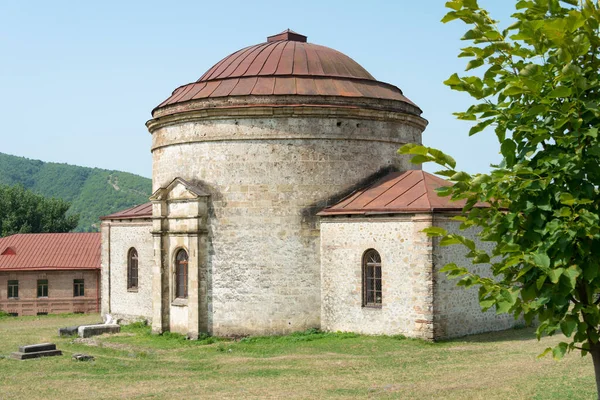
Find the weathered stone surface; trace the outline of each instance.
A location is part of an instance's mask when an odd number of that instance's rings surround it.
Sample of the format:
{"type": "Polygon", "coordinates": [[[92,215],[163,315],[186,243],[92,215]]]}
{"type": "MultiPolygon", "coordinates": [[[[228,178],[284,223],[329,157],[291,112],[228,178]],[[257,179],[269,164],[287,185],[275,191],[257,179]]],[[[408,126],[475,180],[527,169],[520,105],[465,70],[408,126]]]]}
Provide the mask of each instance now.
{"type": "Polygon", "coordinates": [[[11,358],[21,360],[40,358],[43,357],[58,356],[62,355],[62,351],[54,349],[56,350],[51,350],[32,352],[14,352],[11,354],[11,358]]]}
{"type": "Polygon", "coordinates": [[[93,356],[86,354],[80,353],[76,353],[72,355],[72,359],[78,361],[92,361],[95,359],[94,356],[93,356]]]}
{"type": "Polygon", "coordinates": [[[115,324],[101,324],[97,325],[85,325],[79,326],[78,331],[78,336],[82,338],[88,338],[94,336],[100,335],[106,333],[116,333],[120,332],[120,326],[115,324]]]}
{"type": "MultiPolygon", "coordinates": [[[[208,99],[207,103],[228,102],[228,108],[215,113],[211,106],[200,112],[181,107],[176,115],[159,115],[147,124],[152,136],[153,172],[153,194],[152,245],[148,241],[148,222],[104,221],[102,225],[103,313],[110,312],[120,317],[141,316],[151,319],[154,333],[169,330],[196,337],[200,331],[225,336],[286,333],[321,326],[321,267],[318,211],[384,171],[414,168],[408,157],[399,155],[396,150],[404,143],[419,142],[427,121],[415,115],[415,107],[393,107],[392,103],[371,98],[318,98],[318,103],[299,107],[297,96],[278,96],[277,101],[295,106],[279,107],[253,96],[244,108],[240,99],[208,99]],[[137,297],[125,292],[127,251],[132,246],[146,255],[144,263],[152,264],[153,288],[151,294],[137,297]],[[181,301],[174,296],[174,256],[182,248],[189,253],[188,299],[181,301]],[[178,177],[200,188],[210,196],[201,200],[182,186],[169,188],[178,177]]],[[[431,320],[430,314],[415,311],[416,321],[431,320]]],[[[302,96],[303,101],[309,101],[311,96],[302,96]]]]}
{"type": "Polygon", "coordinates": [[[433,330],[431,306],[433,302],[432,281],[431,242],[421,230],[431,225],[431,216],[427,214],[385,217],[321,218],[322,329],[333,331],[350,331],[368,334],[398,334],[426,339],[433,339],[433,330]],[[370,249],[374,249],[381,255],[382,275],[382,308],[364,307],[362,303],[362,259],[365,252],[370,249]]]}
{"type": "MultiPolygon", "coordinates": [[[[78,334],[78,330],[79,326],[70,326],[72,327],[67,327],[59,328],[58,331],[59,336],[64,337],[72,336],[78,334]]],[[[105,322],[99,322],[96,324],[91,324],[94,325],[102,324],[105,322]]]]}
{"type": "MultiPolygon", "coordinates": [[[[208,254],[205,262],[198,260],[200,296],[207,300],[205,308],[207,330],[216,335],[259,334],[285,333],[320,326],[321,304],[319,241],[319,230],[316,212],[363,180],[385,168],[405,169],[412,167],[407,158],[396,153],[400,143],[419,141],[422,128],[396,120],[385,120],[382,112],[380,120],[349,118],[276,117],[204,119],[200,118],[175,124],[166,124],[153,130],[153,185],[155,190],[166,186],[176,177],[201,184],[211,193],[208,220],[208,254]],[[202,265],[206,265],[206,279],[202,277],[202,265]]],[[[173,246],[168,252],[163,242],[163,261],[172,275],[173,246]]],[[[173,315],[184,314],[184,310],[172,309],[173,315]]]]}
{"type": "Polygon", "coordinates": [[[102,270],[102,316],[109,313],[118,319],[128,322],[138,321],[141,317],[152,320],[152,270],[154,266],[154,252],[151,232],[152,226],[150,220],[132,221],[103,222],[101,226],[102,236],[102,254],[101,258],[102,270]],[[136,249],[138,254],[138,287],[133,290],[127,288],[127,260],[128,252],[132,247],[136,249]]]}
{"type": "MultiPolygon", "coordinates": [[[[479,305],[477,288],[466,290],[438,271],[450,261],[467,267],[484,276],[491,276],[489,265],[471,265],[465,254],[465,249],[459,246],[441,246],[421,231],[428,226],[440,226],[453,233],[458,233],[459,222],[450,220],[451,215],[434,214],[409,214],[405,215],[341,218],[323,218],[321,222],[322,302],[322,329],[360,332],[374,334],[400,334],[429,340],[450,338],[489,331],[507,329],[515,325],[514,317],[507,315],[496,315],[493,309],[483,313],[479,305]],[[382,306],[379,310],[362,306],[362,255],[370,248],[377,250],[382,258],[382,306]]],[[[461,231],[482,246],[486,245],[478,242],[475,233],[461,231]]]]}
{"type": "Polygon", "coordinates": [[[79,332],[78,331],[79,326],[74,326],[70,327],[58,328],[58,333],[60,337],[66,337],[70,336],[75,335],[79,332]]]}
{"type": "MultiPolygon", "coordinates": [[[[444,273],[438,271],[445,265],[452,262],[458,265],[467,267],[472,271],[486,277],[492,277],[489,265],[485,264],[472,265],[465,255],[467,250],[461,246],[439,246],[437,238],[434,242],[434,260],[435,306],[434,313],[435,335],[438,339],[457,337],[471,334],[508,329],[514,326],[517,322],[512,315],[506,314],[496,315],[494,307],[483,313],[479,304],[477,287],[468,289],[456,286],[456,280],[448,279],[444,273]]],[[[443,228],[452,233],[467,234],[471,239],[476,241],[478,247],[484,249],[490,249],[490,244],[479,241],[474,231],[467,232],[459,230],[459,223],[451,220],[445,215],[436,216],[435,225],[443,228]]]]}
{"type": "Polygon", "coordinates": [[[28,345],[20,346],[18,351],[22,353],[29,353],[40,352],[45,351],[56,350],[56,345],[52,343],[42,343],[40,344],[28,345]]]}

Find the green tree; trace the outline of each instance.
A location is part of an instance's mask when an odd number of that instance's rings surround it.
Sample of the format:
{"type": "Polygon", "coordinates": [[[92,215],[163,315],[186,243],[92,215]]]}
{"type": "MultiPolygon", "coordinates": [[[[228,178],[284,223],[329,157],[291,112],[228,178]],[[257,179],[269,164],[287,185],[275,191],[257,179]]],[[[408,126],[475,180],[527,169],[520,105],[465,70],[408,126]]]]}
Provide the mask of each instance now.
{"type": "Polygon", "coordinates": [[[77,226],[79,215],[65,215],[70,206],[70,204],[61,199],[49,198],[39,195],[27,190],[20,185],[10,186],[0,185],[0,236],[6,236],[17,233],[26,233],[69,232],[77,226]]]}
{"type": "Polygon", "coordinates": [[[461,220],[461,229],[478,229],[480,239],[492,243],[493,250],[488,254],[465,236],[449,234],[440,228],[429,229],[428,234],[439,237],[442,245],[460,244],[466,246],[472,263],[489,263],[495,278],[486,278],[455,264],[446,265],[443,270],[465,287],[479,285],[480,306],[485,310],[495,306],[497,312],[524,316],[527,321],[538,319],[537,337],[562,332],[569,340],[546,350],[559,359],[574,349],[592,356],[598,389],[600,393],[600,143],[598,139],[600,116],[599,3],[591,0],[517,0],[513,24],[503,30],[475,0],[453,0],[445,4],[450,10],[441,22],[461,20],[470,27],[462,39],[471,43],[458,55],[467,59],[466,70],[478,70],[469,76],[452,75],[445,83],[453,89],[468,93],[476,102],[465,111],[456,113],[459,119],[475,122],[468,135],[473,135],[493,126],[503,160],[488,173],[471,175],[457,170],[453,159],[438,150],[413,144],[402,147],[401,153],[414,155],[413,162],[434,162],[444,167],[439,173],[449,178],[453,186],[441,189],[439,194],[467,200],[461,220]]]}

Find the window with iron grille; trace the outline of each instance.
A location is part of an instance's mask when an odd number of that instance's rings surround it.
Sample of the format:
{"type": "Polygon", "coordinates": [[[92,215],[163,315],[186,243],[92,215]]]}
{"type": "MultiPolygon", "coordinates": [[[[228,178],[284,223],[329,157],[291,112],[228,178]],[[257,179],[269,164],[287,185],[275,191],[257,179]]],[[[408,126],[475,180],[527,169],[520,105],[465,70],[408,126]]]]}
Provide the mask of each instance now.
{"type": "Polygon", "coordinates": [[[138,286],[138,254],[136,248],[131,248],[128,253],[127,286],[128,290],[137,290],[138,286]]]}
{"type": "Polygon", "coordinates": [[[18,298],[19,296],[19,281],[17,280],[8,280],[8,298],[18,298]]]}
{"type": "Polygon", "coordinates": [[[177,252],[176,259],[175,275],[176,285],[176,298],[187,298],[188,296],[187,286],[188,276],[188,253],[182,249],[177,252]]]}
{"type": "Polygon", "coordinates": [[[363,258],[362,272],[363,278],[362,282],[363,296],[363,306],[370,307],[382,307],[382,281],[381,258],[378,252],[373,249],[369,249],[364,253],[363,258]]]}
{"type": "Polygon", "coordinates": [[[48,297],[48,280],[46,279],[40,279],[42,280],[37,280],[37,297],[39,298],[44,297],[48,297]]]}
{"type": "Polygon", "coordinates": [[[73,294],[74,297],[82,297],[85,295],[84,288],[84,279],[74,279],[73,294]]]}

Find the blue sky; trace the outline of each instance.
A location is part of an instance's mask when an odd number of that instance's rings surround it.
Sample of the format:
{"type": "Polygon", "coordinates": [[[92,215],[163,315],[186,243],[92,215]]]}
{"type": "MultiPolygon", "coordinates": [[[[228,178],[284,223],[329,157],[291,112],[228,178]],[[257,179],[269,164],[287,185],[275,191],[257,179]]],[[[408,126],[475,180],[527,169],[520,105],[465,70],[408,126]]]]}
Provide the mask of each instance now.
{"type": "MultiPolygon", "coordinates": [[[[337,49],[354,59],[378,79],[400,87],[405,95],[421,107],[430,123],[423,136],[424,144],[436,147],[455,157],[459,168],[471,172],[487,171],[490,163],[499,161],[498,148],[492,131],[468,138],[469,124],[455,120],[451,112],[464,110],[472,102],[468,96],[450,90],[441,83],[453,73],[464,70],[465,60],[456,57],[463,43],[459,39],[467,28],[460,22],[445,24],[439,22],[445,13],[444,1],[431,0],[359,1],[190,1],[122,1],[82,2],[54,0],[50,1],[0,1],[0,152],[49,161],[126,171],[151,177],[150,135],[143,124],[151,117],[150,111],[179,86],[195,80],[220,59],[243,47],[265,41],[266,37],[288,28],[308,36],[308,41],[337,49]]],[[[479,2],[505,23],[514,8],[514,1],[487,0],[479,2]]],[[[435,171],[435,166],[426,166],[426,170],[435,171]]]]}

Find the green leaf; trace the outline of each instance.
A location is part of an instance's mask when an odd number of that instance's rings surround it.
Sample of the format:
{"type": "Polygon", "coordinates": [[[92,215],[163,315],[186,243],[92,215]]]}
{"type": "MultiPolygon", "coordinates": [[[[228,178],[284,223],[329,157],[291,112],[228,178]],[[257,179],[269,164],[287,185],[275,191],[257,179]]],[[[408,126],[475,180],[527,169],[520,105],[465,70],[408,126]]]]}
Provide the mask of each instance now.
{"type": "Polygon", "coordinates": [[[421,164],[427,162],[433,161],[433,159],[431,157],[422,155],[416,155],[411,158],[411,163],[416,164],[421,164]]]}
{"type": "Polygon", "coordinates": [[[550,266],[550,259],[547,254],[543,253],[535,253],[532,258],[535,264],[547,270],[550,266]]]}
{"type": "Polygon", "coordinates": [[[458,18],[458,15],[454,12],[449,12],[442,18],[441,22],[444,23],[446,23],[456,19],[458,18]]]}
{"type": "Polygon", "coordinates": [[[465,172],[461,172],[458,172],[455,174],[450,178],[452,181],[456,181],[460,182],[469,181],[471,178],[471,176],[465,172]]]}
{"type": "Polygon", "coordinates": [[[459,244],[463,243],[456,237],[451,235],[448,235],[441,239],[440,243],[440,246],[447,246],[452,245],[459,244]]]}
{"type": "Polygon", "coordinates": [[[570,206],[574,204],[575,202],[575,200],[573,196],[569,193],[561,193],[560,196],[560,202],[563,204],[570,206]]]}
{"type": "Polygon", "coordinates": [[[452,0],[454,1],[449,1],[445,3],[445,7],[452,9],[456,11],[460,10],[462,7],[462,1],[458,0],[452,0]]]}
{"type": "Polygon", "coordinates": [[[440,269],[440,272],[445,273],[456,271],[456,270],[460,268],[454,263],[449,263],[440,269]]]}
{"type": "Polygon", "coordinates": [[[470,40],[479,39],[483,37],[483,33],[477,27],[466,32],[464,36],[460,39],[463,40],[470,40]]]}
{"type": "Polygon", "coordinates": [[[465,71],[467,71],[478,67],[482,65],[483,65],[484,61],[483,59],[474,59],[470,61],[469,61],[466,67],[465,71]]]}
{"type": "Polygon", "coordinates": [[[578,325],[577,321],[569,320],[565,320],[560,323],[560,327],[562,332],[565,336],[570,337],[577,326],[578,325]]]}
{"type": "Polygon", "coordinates": [[[477,10],[479,7],[477,1],[478,0],[463,0],[462,2],[464,7],[474,10],[477,10]]]}
{"type": "Polygon", "coordinates": [[[563,86],[559,86],[550,92],[548,95],[549,98],[563,98],[567,97],[571,95],[571,89],[568,87],[563,86]]]}
{"type": "Polygon", "coordinates": [[[432,148],[428,148],[429,154],[434,157],[436,162],[439,164],[443,165],[447,165],[452,168],[455,168],[456,164],[456,162],[453,158],[439,150],[432,148]]]}
{"type": "Polygon", "coordinates": [[[482,311],[486,311],[490,308],[496,304],[496,301],[492,299],[487,299],[489,300],[480,300],[480,306],[482,309],[482,311]]]}
{"type": "Polygon", "coordinates": [[[558,283],[560,276],[564,273],[565,269],[563,268],[555,268],[557,269],[550,270],[548,273],[548,277],[550,278],[551,282],[555,284],[558,283]]]}
{"type": "Polygon", "coordinates": [[[567,278],[569,285],[571,289],[575,289],[576,287],[576,282],[577,278],[581,275],[581,270],[575,266],[571,266],[564,271],[563,275],[567,278]]]}
{"type": "Polygon", "coordinates": [[[502,300],[503,301],[498,301],[496,304],[496,314],[500,314],[507,313],[509,312],[513,305],[511,302],[502,300]]]}
{"type": "Polygon", "coordinates": [[[494,122],[495,122],[495,119],[491,118],[491,119],[486,120],[479,123],[472,127],[469,132],[469,136],[471,136],[482,131],[488,126],[494,122]]]}
{"type": "Polygon", "coordinates": [[[447,234],[447,232],[444,228],[432,226],[424,229],[421,231],[425,233],[430,237],[436,237],[443,236],[447,234]]]}
{"type": "Polygon", "coordinates": [[[593,127],[589,129],[588,129],[586,133],[585,132],[586,136],[587,136],[591,137],[595,139],[598,138],[598,128],[594,127],[593,127]]]}
{"type": "Polygon", "coordinates": [[[537,64],[533,64],[533,63],[527,65],[519,71],[519,75],[527,77],[531,77],[536,75],[540,70],[540,66],[537,64]]]}
{"type": "Polygon", "coordinates": [[[408,143],[400,148],[399,151],[400,154],[406,154],[423,155],[427,155],[428,153],[428,148],[422,145],[415,143],[408,143]]]}
{"type": "Polygon", "coordinates": [[[568,344],[564,342],[560,342],[557,346],[552,349],[553,358],[556,360],[559,360],[563,358],[567,350],[568,346],[568,344]]]}
{"type": "Polygon", "coordinates": [[[461,79],[459,77],[457,73],[455,73],[452,75],[445,81],[443,83],[448,86],[453,86],[460,85],[463,83],[461,79]]]}
{"type": "Polygon", "coordinates": [[[536,286],[538,290],[542,290],[541,289],[543,286],[547,277],[546,275],[541,275],[536,281],[536,286]]]}
{"type": "Polygon", "coordinates": [[[545,349],[542,353],[537,356],[538,359],[543,357],[550,353],[551,351],[552,353],[552,349],[553,348],[549,347],[545,349]]]}
{"type": "Polygon", "coordinates": [[[513,160],[515,157],[516,147],[517,149],[516,143],[511,139],[505,139],[502,143],[501,148],[501,152],[505,159],[508,159],[513,160]]]}

